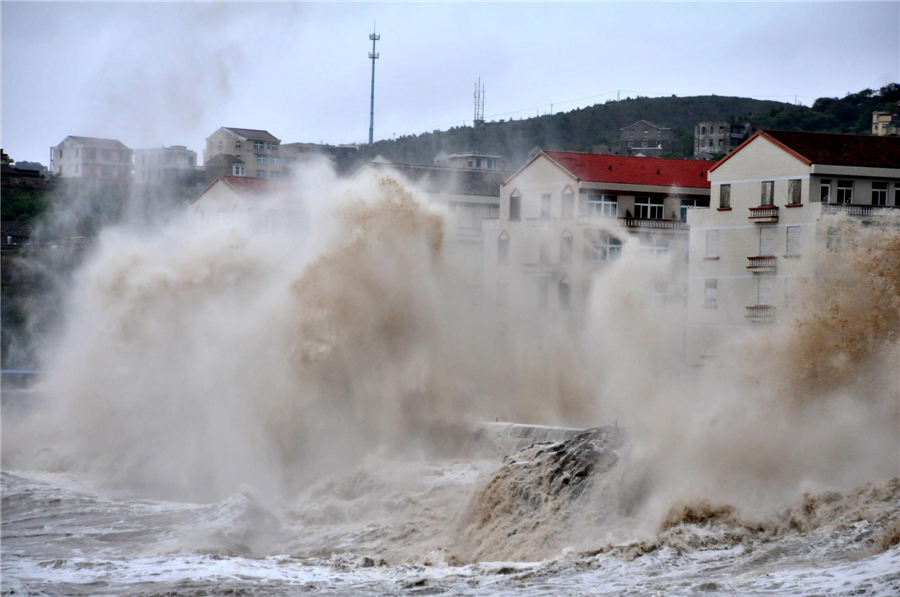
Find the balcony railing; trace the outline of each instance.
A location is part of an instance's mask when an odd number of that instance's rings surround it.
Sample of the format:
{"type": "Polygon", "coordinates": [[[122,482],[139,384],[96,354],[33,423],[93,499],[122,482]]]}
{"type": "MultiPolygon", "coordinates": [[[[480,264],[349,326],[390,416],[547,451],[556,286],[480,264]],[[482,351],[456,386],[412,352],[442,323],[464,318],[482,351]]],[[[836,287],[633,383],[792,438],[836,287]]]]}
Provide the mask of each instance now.
{"type": "Polygon", "coordinates": [[[898,209],[898,206],[852,205],[854,204],[836,204],[822,203],[822,214],[834,214],[845,213],[849,215],[865,216],[876,215],[884,215],[890,213],[890,210],[898,209]]]}
{"type": "Polygon", "coordinates": [[[760,223],[777,222],[778,218],[778,206],[758,206],[749,208],[750,212],[749,218],[755,222],[760,223]]]}
{"type": "Polygon", "coordinates": [[[538,218],[525,218],[525,228],[549,228],[553,227],[554,223],[556,222],[556,218],[547,218],[542,217],[538,218]]]}
{"type": "Polygon", "coordinates": [[[776,270],[776,256],[755,256],[753,257],[748,257],[749,264],[746,268],[756,273],[763,272],[771,272],[776,270]]]}
{"type": "Polygon", "coordinates": [[[537,264],[524,264],[523,269],[525,274],[537,276],[552,276],[556,267],[552,264],[543,264],[539,263],[537,264]]]}
{"type": "Polygon", "coordinates": [[[764,305],[746,306],[746,317],[757,320],[770,321],[774,319],[776,311],[775,306],[764,305]]]}
{"type": "Polygon", "coordinates": [[[687,230],[688,226],[686,222],[682,220],[652,219],[629,217],[611,217],[595,215],[579,216],[578,221],[579,225],[596,225],[603,224],[634,228],[674,229],[681,230],[687,230]]]}
{"type": "Polygon", "coordinates": [[[499,229],[499,218],[491,218],[489,219],[484,219],[482,222],[482,230],[488,230],[499,229]]]}
{"type": "Polygon", "coordinates": [[[452,230],[455,237],[461,240],[480,240],[483,236],[483,228],[469,227],[457,227],[452,230]]]}

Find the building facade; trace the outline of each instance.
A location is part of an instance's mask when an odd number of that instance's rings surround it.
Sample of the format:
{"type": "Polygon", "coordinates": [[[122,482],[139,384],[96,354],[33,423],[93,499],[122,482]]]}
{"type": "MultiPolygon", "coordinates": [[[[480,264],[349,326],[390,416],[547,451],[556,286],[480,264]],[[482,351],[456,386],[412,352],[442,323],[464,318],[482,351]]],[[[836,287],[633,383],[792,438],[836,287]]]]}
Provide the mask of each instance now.
{"type": "Polygon", "coordinates": [[[541,151],[501,186],[499,218],[485,221],[484,292],[502,310],[511,287],[526,295],[525,305],[543,312],[582,312],[586,306],[591,283],[608,263],[620,258],[626,239],[638,241],[643,252],[659,256],[669,255],[682,266],[686,258],[687,239],[686,210],[709,203],[708,164],[694,160],[634,157],[568,152],[541,151]]]}
{"type": "Polygon", "coordinates": [[[449,155],[442,151],[434,158],[434,166],[462,169],[466,168],[471,169],[480,169],[505,171],[508,167],[507,160],[503,157],[499,155],[489,154],[485,154],[477,152],[468,152],[449,154],[449,155]]]}
{"type": "Polygon", "coordinates": [[[714,155],[729,154],[758,130],[755,124],[748,122],[706,121],[696,124],[694,132],[694,156],[699,157],[705,155],[714,155]]]}
{"type": "Polygon", "coordinates": [[[293,177],[303,165],[319,159],[325,159],[338,173],[346,173],[355,160],[358,146],[350,144],[344,145],[336,145],[305,143],[283,143],[280,148],[282,160],[282,177],[293,177]]]}
{"type": "Polygon", "coordinates": [[[222,127],[206,139],[206,147],[204,151],[204,165],[217,155],[226,154],[240,158],[245,164],[243,176],[253,178],[282,178],[283,165],[280,147],[281,141],[265,130],[248,129],[228,127],[222,127]]]}
{"type": "Polygon", "coordinates": [[[677,140],[677,135],[673,129],[656,125],[645,120],[641,120],[624,128],[620,128],[618,154],[625,156],[641,153],[645,155],[656,155],[672,151],[677,140]]]}
{"type": "Polygon", "coordinates": [[[251,177],[233,176],[224,176],[216,179],[191,201],[188,207],[189,214],[196,226],[206,226],[244,220],[258,230],[302,232],[307,231],[308,223],[304,207],[297,199],[295,181],[265,180],[251,177]]]}
{"type": "Polygon", "coordinates": [[[196,178],[197,164],[197,153],[184,146],[164,147],[134,150],[134,181],[138,184],[153,186],[162,186],[189,182],[196,178]]]}
{"type": "Polygon", "coordinates": [[[71,178],[128,182],[132,179],[133,151],[118,140],[76,136],[67,136],[60,144],[50,149],[51,175],[63,178],[71,178]]]}
{"type": "Polygon", "coordinates": [[[872,134],[880,136],[895,136],[900,135],[900,113],[896,112],[888,112],[874,111],[872,118],[872,134]]]}
{"type": "Polygon", "coordinates": [[[771,322],[797,307],[798,279],[816,276],[814,254],[819,248],[831,246],[833,214],[846,214],[854,218],[876,219],[900,207],[900,138],[789,131],[759,131],[729,156],[715,164],[710,171],[712,206],[708,209],[692,210],[687,218],[690,225],[690,261],[688,283],[688,359],[695,364],[715,359],[717,348],[737,330],[771,322]]]}

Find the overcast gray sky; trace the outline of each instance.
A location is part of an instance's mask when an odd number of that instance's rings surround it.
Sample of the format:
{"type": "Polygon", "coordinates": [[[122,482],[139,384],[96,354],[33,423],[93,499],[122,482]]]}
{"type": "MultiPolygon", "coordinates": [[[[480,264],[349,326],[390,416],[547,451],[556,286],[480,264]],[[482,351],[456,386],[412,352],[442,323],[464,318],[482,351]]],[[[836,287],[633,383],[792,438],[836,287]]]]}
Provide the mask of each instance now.
{"type": "Polygon", "coordinates": [[[900,2],[862,3],[622,3],[567,4],[455,3],[26,3],[2,1],[2,145],[14,159],[48,162],[49,148],[69,134],[117,138],[133,148],[180,144],[202,152],[205,138],[221,126],[267,129],[284,142],[365,142],[368,135],[372,21],[382,36],[376,68],[375,139],[472,122],[474,81],[480,76],[486,87],[485,114],[488,120],[532,115],[539,112],[567,110],[628,95],[735,95],[811,103],[816,96],[836,96],[900,80],[900,2]]]}

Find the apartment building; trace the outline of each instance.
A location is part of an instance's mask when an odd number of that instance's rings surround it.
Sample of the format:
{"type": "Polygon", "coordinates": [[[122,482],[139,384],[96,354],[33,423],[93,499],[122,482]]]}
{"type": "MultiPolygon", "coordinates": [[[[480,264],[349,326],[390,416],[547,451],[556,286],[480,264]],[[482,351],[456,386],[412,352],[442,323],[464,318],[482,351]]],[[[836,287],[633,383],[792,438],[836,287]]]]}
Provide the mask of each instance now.
{"type": "Polygon", "coordinates": [[[666,152],[671,152],[677,140],[677,135],[673,129],[656,125],[645,120],[641,120],[633,124],[620,129],[618,154],[627,156],[639,153],[646,155],[656,155],[666,152]]]}
{"type": "Polygon", "coordinates": [[[50,149],[51,174],[63,178],[71,178],[112,181],[130,181],[132,177],[132,167],[133,151],[118,140],[77,136],[67,136],[61,143],[50,149]]]}
{"type": "Polygon", "coordinates": [[[465,152],[449,154],[449,155],[441,150],[434,159],[434,165],[439,167],[497,170],[505,171],[508,167],[507,160],[503,157],[499,155],[479,153],[480,152],[465,152]]]}
{"type": "Polygon", "coordinates": [[[153,186],[160,186],[190,182],[196,178],[197,166],[197,155],[195,151],[188,150],[186,146],[179,146],[174,146],[134,150],[134,181],[138,184],[153,186]]]}
{"type": "Polygon", "coordinates": [[[578,312],[584,309],[592,280],[605,266],[621,257],[625,238],[632,237],[639,242],[642,251],[659,256],[671,255],[676,263],[684,264],[687,253],[686,212],[694,207],[709,206],[708,164],[703,161],[550,151],[540,151],[501,186],[499,218],[484,221],[485,294],[499,306],[505,305],[510,286],[534,299],[523,301],[539,311],[578,312]]]}
{"type": "Polygon", "coordinates": [[[206,139],[207,143],[204,152],[204,164],[216,156],[223,154],[228,154],[241,159],[244,163],[244,176],[254,178],[282,178],[283,166],[280,147],[281,141],[272,135],[268,131],[262,130],[227,127],[222,127],[206,139]]]}
{"type": "Polygon", "coordinates": [[[297,169],[315,160],[325,159],[338,173],[344,173],[352,166],[359,146],[350,144],[340,145],[335,145],[308,143],[301,143],[286,143],[281,145],[280,149],[282,161],[282,177],[292,177],[297,173],[297,169]]]}
{"type": "Polygon", "coordinates": [[[694,156],[728,154],[736,148],[758,130],[756,125],[748,121],[742,122],[718,121],[707,121],[696,124],[694,132],[694,156]]]}
{"type": "Polygon", "coordinates": [[[900,135],[900,113],[896,112],[874,111],[872,118],[872,134],[880,136],[895,136],[900,135]]]}
{"type": "Polygon", "coordinates": [[[887,137],[765,130],[759,131],[709,171],[713,205],[708,209],[690,210],[688,217],[690,228],[690,260],[688,286],[688,359],[695,364],[715,358],[717,347],[735,331],[777,320],[783,313],[797,308],[797,287],[799,276],[815,277],[814,253],[821,247],[833,247],[833,214],[843,214],[872,223],[900,207],[900,137],[887,137]]]}

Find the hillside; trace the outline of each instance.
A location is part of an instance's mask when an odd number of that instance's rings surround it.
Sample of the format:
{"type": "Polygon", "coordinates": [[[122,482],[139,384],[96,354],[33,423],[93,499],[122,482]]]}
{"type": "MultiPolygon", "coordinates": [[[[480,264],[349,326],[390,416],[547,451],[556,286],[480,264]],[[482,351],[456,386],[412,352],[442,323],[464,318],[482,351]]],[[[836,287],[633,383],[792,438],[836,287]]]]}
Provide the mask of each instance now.
{"type": "Polygon", "coordinates": [[[782,102],[735,97],[713,96],[643,98],[613,101],[567,112],[518,120],[489,122],[477,129],[469,126],[400,137],[360,148],[359,157],[368,160],[380,154],[395,162],[418,164],[431,164],[434,156],[441,150],[449,153],[475,150],[507,156],[513,166],[523,163],[532,147],[588,151],[595,145],[617,142],[619,129],[642,119],[676,129],[680,134],[680,146],[675,155],[688,157],[692,155],[694,125],[701,120],[750,119],[766,127],[833,132],[868,132],[872,110],[888,108],[900,100],[900,87],[892,84],[877,91],[867,90],[841,98],[820,98],[810,107],[794,105],[782,102]]]}

